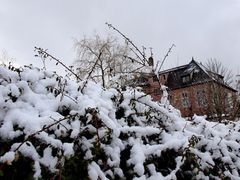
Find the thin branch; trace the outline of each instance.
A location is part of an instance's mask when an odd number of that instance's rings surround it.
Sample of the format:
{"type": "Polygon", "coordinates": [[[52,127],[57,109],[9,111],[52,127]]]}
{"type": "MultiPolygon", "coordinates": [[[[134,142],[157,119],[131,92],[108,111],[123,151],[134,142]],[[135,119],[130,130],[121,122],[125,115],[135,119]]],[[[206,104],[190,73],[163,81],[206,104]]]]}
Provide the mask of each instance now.
{"type": "Polygon", "coordinates": [[[131,59],[130,60],[135,62],[143,66],[144,66],[146,65],[142,63],[131,57],[126,55],[122,56],[125,58],[131,59]]]}
{"type": "Polygon", "coordinates": [[[56,88],[52,88],[54,89],[60,92],[61,92],[62,96],[61,94],[60,102],[61,100],[62,102],[63,96],[67,97],[73,101],[74,103],[78,104],[77,100],[76,100],[72,97],[68,95],[65,93],[64,94],[64,89],[60,90],[56,88]]]}
{"type": "Polygon", "coordinates": [[[88,77],[87,77],[85,82],[84,83],[83,87],[81,88],[81,92],[83,92],[83,90],[85,87],[89,78],[94,70],[102,54],[102,52],[100,52],[97,59],[94,64],[91,70],[88,75],[88,77]]]}
{"type": "Polygon", "coordinates": [[[141,57],[136,53],[138,52],[134,52],[136,51],[132,48],[130,48],[130,51],[141,61],[139,62],[138,60],[134,59],[134,61],[140,64],[145,66],[145,65],[144,61],[143,63],[141,57]]]}
{"type": "MultiPolygon", "coordinates": [[[[44,59],[49,57],[49,58],[54,60],[58,63],[56,64],[60,64],[70,72],[78,79],[76,80],[82,80],[81,78],[68,67],[64,64],[58,59],[53,56],[47,52],[48,51],[42,49],[42,48],[35,47],[35,51],[37,51],[40,57],[44,58],[44,59]]],[[[37,54],[36,56],[38,56],[37,54]]]]}
{"type": "Polygon", "coordinates": [[[40,130],[28,136],[27,137],[14,151],[15,152],[19,150],[21,146],[31,138],[44,131],[48,129],[57,124],[58,124],[63,121],[69,119],[69,116],[65,117],[56,121],[53,123],[47,126],[42,126],[44,127],[40,130]]]}
{"type": "Polygon", "coordinates": [[[124,37],[125,40],[133,46],[136,50],[143,58],[143,62],[141,63],[145,64],[146,59],[145,54],[141,52],[135,44],[126,36],[111,24],[110,24],[106,22],[106,25],[110,28],[111,28],[117,32],[123,37],[124,37]]]}
{"type": "MultiPolygon", "coordinates": [[[[60,122],[58,123],[62,126],[68,131],[69,129],[64,125],[60,122]]],[[[52,117],[49,117],[56,122],[57,120],[52,117]]]]}
{"type": "Polygon", "coordinates": [[[159,61],[157,64],[156,67],[155,71],[156,69],[158,74],[159,73],[166,59],[169,55],[173,48],[174,46],[175,48],[175,44],[171,44],[173,45],[169,48],[162,61],[159,68],[158,67],[158,71],[157,69],[159,61]]]}

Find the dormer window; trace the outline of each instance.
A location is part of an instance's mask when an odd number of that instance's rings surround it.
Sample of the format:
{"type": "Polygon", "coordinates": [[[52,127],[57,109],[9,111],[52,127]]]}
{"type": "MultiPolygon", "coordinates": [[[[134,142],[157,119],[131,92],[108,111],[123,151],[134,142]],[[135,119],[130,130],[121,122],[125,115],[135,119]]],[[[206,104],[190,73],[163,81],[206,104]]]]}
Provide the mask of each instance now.
{"type": "Polygon", "coordinates": [[[155,90],[154,88],[154,94],[155,96],[162,95],[162,90],[160,88],[156,88],[155,90]]]}
{"type": "Polygon", "coordinates": [[[166,79],[166,75],[164,73],[163,78],[165,81],[166,79]]]}
{"type": "Polygon", "coordinates": [[[154,82],[159,81],[157,76],[155,76],[157,75],[153,76],[153,80],[154,82]]]}
{"type": "Polygon", "coordinates": [[[140,76],[137,80],[137,82],[139,86],[143,85],[147,85],[148,83],[148,79],[146,77],[140,76]]]}
{"type": "Polygon", "coordinates": [[[188,76],[183,76],[182,78],[182,82],[185,83],[189,82],[190,80],[190,75],[186,75],[188,76]]]}

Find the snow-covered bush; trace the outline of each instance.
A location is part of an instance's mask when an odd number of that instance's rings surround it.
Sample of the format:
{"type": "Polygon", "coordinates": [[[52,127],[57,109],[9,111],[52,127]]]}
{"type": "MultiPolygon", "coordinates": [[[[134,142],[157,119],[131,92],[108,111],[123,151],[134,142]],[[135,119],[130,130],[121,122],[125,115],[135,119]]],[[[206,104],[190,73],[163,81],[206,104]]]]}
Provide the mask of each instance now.
{"type": "Polygon", "coordinates": [[[104,89],[99,85],[92,82],[84,83],[76,83],[68,79],[63,78],[54,73],[28,66],[18,69],[11,67],[0,67],[0,178],[7,179],[57,179],[140,179],[189,179],[193,178],[200,179],[238,179],[240,174],[240,144],[240,122],[227,122],[223,123],[209,122],[203,117],[195,116],[191,122],[179,117],[173,108],[169,109],[151,100],[150,96],[131,88],[123,89],[104,89]]]}

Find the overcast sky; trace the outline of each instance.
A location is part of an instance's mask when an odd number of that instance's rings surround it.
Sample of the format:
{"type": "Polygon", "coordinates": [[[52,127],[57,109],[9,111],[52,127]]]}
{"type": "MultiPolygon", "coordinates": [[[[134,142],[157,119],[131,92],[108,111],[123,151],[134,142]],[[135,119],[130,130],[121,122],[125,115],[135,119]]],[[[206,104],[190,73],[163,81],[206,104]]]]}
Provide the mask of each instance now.
{"type": "Polygon", "coordinates": [[[162,60],[168,49],[173,43],[176,45],[166,62],[165,68],[173,67],[187,63],[194,57],[198,61],[203,63],[210,58],[215,58],[221,61],[226,67],[230,68],[236,73],[240,73],[240,0],[118,0],[41,0],[37,1],[33,0],[0,0],[0,50],[5,50],[9,56],[14,57],[18,64],[27,64],[31,63],[37,65],[39,61],[34,56],[34,46],[39,46],[43,48],[48,48],[50,53],[59,58],[64,60],[65,63],[70,65],[73,61],[75,54],[73,47],[73,38],[81,39],[85,35],[89,36],[93,35],[95,31],[100,34],[105,35],[112,32],[104,23],[109,22],[118,28],[139,46],[152,47],[155,59],[162,60]]]}

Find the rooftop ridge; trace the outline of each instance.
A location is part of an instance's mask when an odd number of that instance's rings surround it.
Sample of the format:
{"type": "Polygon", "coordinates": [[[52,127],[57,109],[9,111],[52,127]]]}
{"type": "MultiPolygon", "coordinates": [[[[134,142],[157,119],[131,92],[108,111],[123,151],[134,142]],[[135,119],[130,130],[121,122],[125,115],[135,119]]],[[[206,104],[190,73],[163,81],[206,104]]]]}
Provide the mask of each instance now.
{"type": "Polygon", "coordinates": [[[186,67],[190,64],[187,64],[183,65],[172,68],[161,71],[158,73],[160,74],[168,72],[178,70],[186,67]]]}

